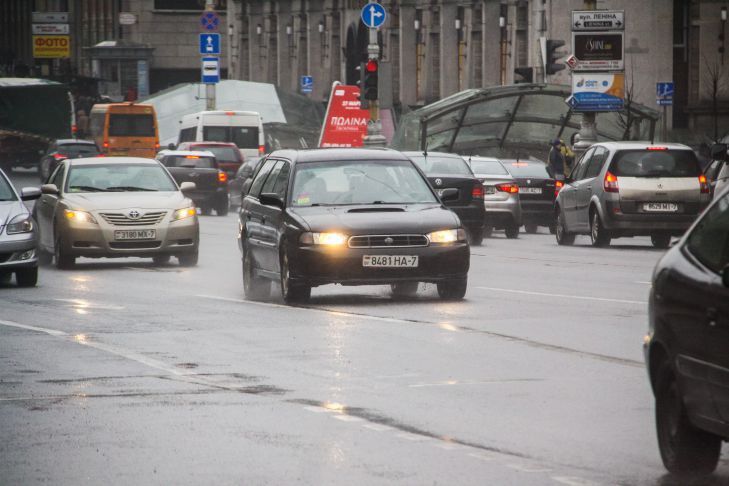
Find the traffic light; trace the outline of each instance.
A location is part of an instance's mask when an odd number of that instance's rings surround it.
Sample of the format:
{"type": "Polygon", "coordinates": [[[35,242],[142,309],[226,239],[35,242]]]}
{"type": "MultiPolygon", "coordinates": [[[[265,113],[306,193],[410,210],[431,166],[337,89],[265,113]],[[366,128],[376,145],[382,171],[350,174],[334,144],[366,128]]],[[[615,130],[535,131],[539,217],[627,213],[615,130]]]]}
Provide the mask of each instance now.
{"type": "Polygon", "coordinates": [[[519,80],[515,79],[513,84],[528,83],[534,83],[534,71],[532,67],[520,67],[514,69],[515,74],[519,75],[523,79],[519,80]]]}
{"type": "Polygon", "coordinates": [[[545,64],[546,70],[546,74],[554,74],[559,71],[565,69],[565,65],[557,62],[563,55],[555,51],[566,44],[564,40],[558,40],[546,39],[546,60],[545,64]]]}
{"type": "Polygon", "coordinates": [[[378,61],[375,59],[370,59],[365,63],[363,88],[364,93],[363,98],[369,101],[374,101],[378,99],[378,61]]]}

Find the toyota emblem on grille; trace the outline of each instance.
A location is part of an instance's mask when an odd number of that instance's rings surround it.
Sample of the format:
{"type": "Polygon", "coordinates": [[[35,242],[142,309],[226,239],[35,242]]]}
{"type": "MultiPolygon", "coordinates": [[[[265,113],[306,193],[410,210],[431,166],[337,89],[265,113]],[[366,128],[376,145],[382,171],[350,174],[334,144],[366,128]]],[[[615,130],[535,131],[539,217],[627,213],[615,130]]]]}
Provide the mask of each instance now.
{"type": "Polygon", "coordinates": [[[392,245],[394,243],[394,239],[391,237],[386,237],[384,241],[386,245],[392,245]]]}
{"type": "Polygon", "coordinates": [[[135,220],[140,218],[141,217],[141,213],[137,210],[135,209],[133,209],[129,211],[127,215],[128,215],[129,219],[131,219],[135,220]]]}
{"type": "Polygon", "coordinates": [[[440,178],[436,178],[438,179],[435,179],[435,184],[438,186],[442,185],[442,180],[440,178]]]}

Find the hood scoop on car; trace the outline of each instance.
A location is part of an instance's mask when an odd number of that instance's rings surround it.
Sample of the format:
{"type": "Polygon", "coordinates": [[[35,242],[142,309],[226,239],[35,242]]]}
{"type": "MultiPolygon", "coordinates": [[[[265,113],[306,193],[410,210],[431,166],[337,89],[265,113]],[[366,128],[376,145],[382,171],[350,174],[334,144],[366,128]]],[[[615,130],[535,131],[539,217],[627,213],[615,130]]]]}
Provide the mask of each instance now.
{"type": "Polygon", "coordinates": [[[350,209],[346,213],[361,213],[382,212],[404,212],[405,210],[404,208],[396,207],[364,207],[360,208],[356,208],[350,209]]]}

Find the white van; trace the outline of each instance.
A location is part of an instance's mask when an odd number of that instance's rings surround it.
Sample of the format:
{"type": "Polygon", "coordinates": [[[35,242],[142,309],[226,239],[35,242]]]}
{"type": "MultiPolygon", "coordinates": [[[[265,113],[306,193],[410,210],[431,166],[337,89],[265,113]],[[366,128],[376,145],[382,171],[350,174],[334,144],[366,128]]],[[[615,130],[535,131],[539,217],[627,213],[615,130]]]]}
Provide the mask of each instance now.
{"type": "Polygon", "coordinates": [[[220,142],[235,143],[243,155],[247,159],[263,155],[265,151],[265,142],[262,118],[258,112],[246,111],[204,111],[193,114],[186,115],[181,119],[178,140],[178,144],[184,142],[220,142]]]}

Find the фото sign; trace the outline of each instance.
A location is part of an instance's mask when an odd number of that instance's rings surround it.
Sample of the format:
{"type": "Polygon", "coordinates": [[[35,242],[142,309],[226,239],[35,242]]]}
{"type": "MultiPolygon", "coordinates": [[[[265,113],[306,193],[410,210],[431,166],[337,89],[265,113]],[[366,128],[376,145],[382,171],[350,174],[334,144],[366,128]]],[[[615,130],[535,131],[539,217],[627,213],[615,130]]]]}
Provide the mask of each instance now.
{"type": "Polygon", "coordinates": [[[572,96],[568,99],[568,103],[574,111],[617,111],[622,110],[624,106],[625,86],[624,73],[614,73],[610,74],[600,73],[574,73],[572,77],[572,96]]]}
{"type": "Polygon", "coordinates": [[[66,35],[32,35],[33,49],[33,58],[70,58],[70,36],[66,35]]]}
{"type": "Polygon", "coordinates": [[[334,83],[332,89],[318,147],[362,147],[363,139],[367,132],[367,126],[370,119],[369,111],[361,109],[360,96],[360,89],[356,86],[350,86],[334,83]]]}
{"type": "Polygon", "coordinates": [[[577,71],[603,71],[624,70],[624,39],[623,32],[573,32],[572,37],[573,53],[577,60],[577,64],[574,69],[577,71]]]}

